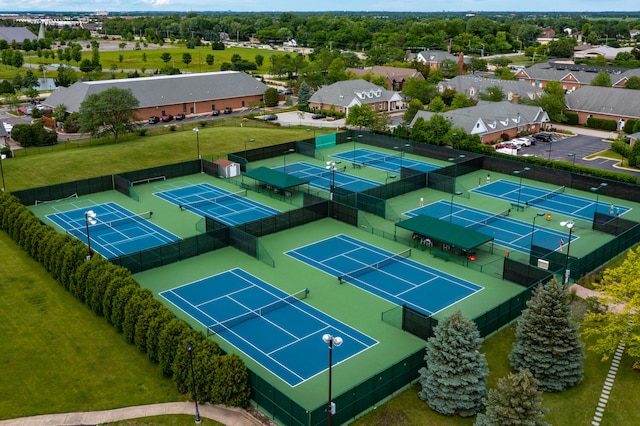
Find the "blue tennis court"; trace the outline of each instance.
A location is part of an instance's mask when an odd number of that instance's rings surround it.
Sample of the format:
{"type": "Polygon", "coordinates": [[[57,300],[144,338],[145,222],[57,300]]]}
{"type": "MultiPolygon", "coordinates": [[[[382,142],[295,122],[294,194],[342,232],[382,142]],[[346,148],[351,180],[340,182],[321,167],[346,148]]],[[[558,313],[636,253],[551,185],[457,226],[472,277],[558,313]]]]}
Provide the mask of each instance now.
{"type": "Polygon", "coordinates": [[[408,168],[424,172],[428,172],[442,167],[440,166],[425,162],[415,160],[405,157],[403,152],[391,154],[372,150],[359,148],[351,151],[345,151],[331,156],[358,165],[367,166],[395,173],[400,173],[401,167],[408,168]]]}
{"type": "MultiPolygon", "coordinates": [[[[592,221],[596,210],[596,201],[591,199],[564,193],[564,187],[552,191],[529,185],[524,184],[520,187],[519,183],[506,180],[500,180],[472,189],[472,192],[517,203],[519,199],[521,205],[533,206],[542,211],[549,211],[566,215],[576,219],[592,221]]],[[[613,215],[622,215],[631,209],[620,205],[611,205],[607,203],[598,203],[598,212],[613,215]]]]}
{"type": "Polygon", "coordinates": [[[71,235],[88,244],[90,238],[91,248],[106,258],[109,259],[133,253],[180,240],[180,238],[151,222],[152,212],[148,212],[141,214],[136,214],[114,203],[105,203],[86,208],[73,210],[47,215],[46,217],[62,228],[71,235]],[[90,210],[95,213],[94,223],[86,219],[85,214],[90,210]],[[87,225],[89,229],[89,237],[87,233],[87,225]]]}
{"type": "Polygon", "coordinates": [[[232,226],[279,214],[280,211],[246,198],[247,191],[243,190],[236,193],[229,192],[206,183],[203,183],[156,193],[154,195],[179,206],[181,210],[188,210],[200,216],[208,216],[226,224],[232,226]]]}
{"type": "Polygon", "coordinates": [[[410,250],[397,255],[346,235],[340,234],[321,241],[286,252],[291,257],[308,264],[328,274],[339,278],[340,282],[347,282],[390,302],[400,306],[405,305],[428,315],[432,315],[465,298],[483,289],[482,287],[406,258],[410,250]]]}
{"type": "MultiPolygon", "coordinates": [[[[331,171],[319,166],[304,162],[298,162],[286,165],[286,173],[304,179],[309,179],[309,185],[323,190],[330,191],[331,185],[331,171]]],[[[334,185],[351,191],[358,192],[382,185],[374,181],[361,178],[355,176],[344,172],[344,168],[337,164],[334,174],[334,185]]],[[[273,169],[281,172],[285,172],[283,166],[273,169]]]]}
{"type": "MultiPolygon", "coordinates": [[[[530,253],[531,243],[552,250],[560,249],[568,240],[568,234],[540,226],[540,220],[533,228],[533,217],[537,213],[532,213],[531,223],[511,218],[500,214],[496,214],[446,201],[441,200],[404,213],[407,217],[414,217],[420,215],[430,216],[445,221],[450,221],[455,224],[472,229],[483,234],[494,237],[494,241],[499,245],[526,253],[530,253]],[[453,216],[450,215],[453,209],[453,216]]],[[[573,233],[571,242],[580,237],[573,233]]]]}
{"type": "Polygon", "coordinates": [[[333,354],[335,364],[340,363],[375,345],[377,341],[301,301],[308,293],[305,289],[294,295],[289,295],[239,268],[235,268],[213,276],[162,292],[161,296],[203,325],[212,333],[221,337],[291,386],[296,386],[327,369],[326,346],[321,337],[327,333],[340,336],[344,339],[341,348],[333,354]]]}

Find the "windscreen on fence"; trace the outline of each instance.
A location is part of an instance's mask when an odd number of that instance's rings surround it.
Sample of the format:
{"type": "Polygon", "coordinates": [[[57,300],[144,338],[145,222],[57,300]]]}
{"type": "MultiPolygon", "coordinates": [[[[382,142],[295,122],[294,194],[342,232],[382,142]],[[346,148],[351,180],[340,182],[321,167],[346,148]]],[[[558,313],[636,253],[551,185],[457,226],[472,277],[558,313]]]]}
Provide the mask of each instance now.
{"type": "Polygon", "coordinates": [[[524,264],[508,258],[504,258],[503,275],[503,279],[516,283],[525,287],[529,287],[540,282],[548,282],[554,274],[549,270],[542,269],[532,265],[524,264]]]}
{"type": "Polygon", "coordinates": [[[439,321],[432,317],[419,312],[407,306],[403,306],[402,329],[416,336],[426,340],[434,336],[434,329],[439,321]]]}
{"type": "Polygon", "coordinates": [[[592,229],[612,235],[618,235],[634,227],[640,225],[636,222],[624,219],[617,215],[613,216],[598,212],[595,212],[592,229]]]}
{"type": "Polygon", "coordinates": [[[23,205],[34,205],[58,201],[95,193],[100,192],[108,191],[113,189],[113,178],[111,174],[104,176],[68,182],[25,190],[13,191],[12,194],[18,198],[23,205]]]}
{"type": "Polygon", "coordinates": [[[119,175],[131,181],[134,186],[137,183],[148,183],[157,180],[164,180],[201,173],[201,160],[197,159],[184,162],[171,164],[133,171],[121,173],[119,175]]]}
{"type": "Polygon", "coordinates": [[[305,206],[299,209],[293,210],[242,224],[236,225],[235,228],[240,229],[247,233],[257,237],[261,237],[323,219],[328,217],[328,201],[322,200],[321,202],[305,206]]]}
{"type": "Polygon", "coordinates": [[[483,338],[500,329],[519,317],[526,306],[527,301],[531,298],[535,286],[529,286],[520,293],[508,300],[473,319],[480,333],[480,336],[483,338]]]}

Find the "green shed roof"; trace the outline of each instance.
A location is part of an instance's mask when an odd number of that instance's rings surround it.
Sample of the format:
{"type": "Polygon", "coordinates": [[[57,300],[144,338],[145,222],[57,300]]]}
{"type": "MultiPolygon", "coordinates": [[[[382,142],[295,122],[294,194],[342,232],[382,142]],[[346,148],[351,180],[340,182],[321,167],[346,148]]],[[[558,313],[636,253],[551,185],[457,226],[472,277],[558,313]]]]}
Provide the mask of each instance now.
{"type": "Polygon", "coordinates": [[[469,250],[477,247],[487,242],[491,241],[495,238],[468,228],[432,217],[423,215],[419,215],[397,223],[396,226],[419,234],[434,240],[440,241],[462,249],[469,250]]]}
{"type": "Polygon", "coordinates": [[[309,183],[309,179],[304,179],[265,167],[260,167],[258,168],[244,173],[243,176],[259,181],[267,185],[282,189],[286,189],[309,183]]]}

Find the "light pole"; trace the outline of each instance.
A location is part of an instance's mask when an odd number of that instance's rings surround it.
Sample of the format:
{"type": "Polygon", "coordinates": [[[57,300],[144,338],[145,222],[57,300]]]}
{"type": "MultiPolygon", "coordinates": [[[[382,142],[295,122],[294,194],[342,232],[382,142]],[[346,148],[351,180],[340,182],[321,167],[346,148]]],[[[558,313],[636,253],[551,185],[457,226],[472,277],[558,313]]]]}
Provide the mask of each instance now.
{"type": "Polygon", "coordinates": [[[327,421],[328,426],[332,425],[331,424],[331,419],[336,410],[335,405],[332,401],[332,352],[334,347],[339,347],[343,343],[343,339],[340,337],[335,337],[329,334],[324,334],[322,338],[323,341],[328,344],[329,354],[329,367],[328,371],[329,375],[328,394],[327,421]]]}
{"type": "Polygon", "coordinates": [[[540,212],[536,213],[536,216],[534,216],[533,221],[531,234],[530,253],[531,255],[534,242],[535,223],[537,218],[545,215],[545,213],[543,212],[540,212]]]}
{"type": "Polygon", "coordinates": [[[92,256],[91,242],[90,235],[90,230],[89,225],[94,225],[97,223],[96,219],[97,215],[96,214],[93,210],[90,210],[85,212],[85,222],[87,238],[88,252],[87,258],[85,259],[90,260],[92,256]]]}
{"type": "Polygon", "coordinates": [[[249,139],[244,141],[244,157],[246,163],[247,161],[247,142],[253,143],[256,140],[252,138],[249,139]]]}
{"type": "Polygon", "coordinates": [[[389,196],[389,192],[390,192],[388,185],[387,187],[389,181],[397,178],[397,175],[393,174],[388,174],[385,180],[386,196],[388,200],[389,196]]]}
{"type": "Polygon", "coordinates": [[[590,189],[591,191],[596,193],[596,204],[594,216],[598,209],[599,195],[599,190],[607,186],[608,184],[603,182],[597,187],[591,187],[590,189]]]}
{"type": "Polygon", "coordinates": [[[462,194],[462,192],[458,191],[456,192],[454,192],[451,197],[450,208],[450,213],[449,222],[452,223],[453,207],[453,200],[455,196],[463,195],[462,194]]]}
{"type": "Polygon", "coordinates": [[[575,165],[575,153],[568,153],[567,156],[568,157],[572,159],[572,172],[574,171],[575,165]]]}
{"type": "Polygon", "coordinates": [[[355,140],[350,136],[349,135],[346,139],[348,143],[353,141],[352,160],[352,164],[355,164],[355,145],[356,147],[355,140]]]}
{"type": "Polygon", "coordinates": [[[335,181],[335,177],[336,165],[341,163],[342,162],[331,161],[327,161],[326,164],[326,169],[330,171],[330,200],[333,201],[334,199],[335,181]]]}
{"type": "Polygon", "coordinates": [[[568,268],[569,260],[570,247],[572,234],[572,230],[575,224],[576,223],[573,220],[560,222],[560,225],[569,229],[569,234],[567,246],[567,250],[564,269],[563,280],[563,288],[568,282],[569,274],[570,272],[568,268]]]}
{"type": "Polygon", "coordinates": [[[4,154],[0,154],[0,172],[2,179],[2,187],[1,189],[3,193],[5,190],[5,181],[3,169],[2,162],[6,157],[6,155],[4,154]]]}
{"type": "Polygon", "coordinates": [[[201,159],[199,143],[199,128],[197,127],[195,127],[192,129],[195,134],[196,134],[197,150],[197,158],[200,159],[201,159]]]}
{"type": "Polygon", "coordinates": [[[286,173],[286,155],[290,153],[296,151],[292,148],[285,151],[284,150],[283,157],[283,172],[286,173]]]}
{"type": "Polygon", "coordinates": [[[453,158],[448,158],[448,161],[453,163],[455,164],[454,173],[454,179],[457,179],[457,174],[458,162],[466,157],[465,156],[463,153],[456,158],[452,157],[453,158]]]}
{"type": "Polygon", "coordinates": [[[518,208],[520,208],[520,202],[522,183],[522,174],[530,170],[530,168],[526,167],[523,169],[514,171],[513,174],[518,175],[519,175],[519,186],[517,204],[518,208]]]}
{"type": "Polygon", "coordinates": [[[193,344],[190,340],[187,344],[186,348],[189,354],[190,366],[192,383],[192,387],[193,397],[195,405],[195,423],[200,423],[201,421],[198,405],[196,386],[194,373],[193,358],[193,344]]]}
{"type": "MultiPolygon", "coordinates": [[[[408,143],[402,147],[398,148],[400,149],[400,174],[402,170],[403,161],[403,157],[405,153],[405,148],[409,148],[411,145],[408,143]]],[[[399,149],[397,148],[399,147],[394,147],[394,149],[399,149]]]]}

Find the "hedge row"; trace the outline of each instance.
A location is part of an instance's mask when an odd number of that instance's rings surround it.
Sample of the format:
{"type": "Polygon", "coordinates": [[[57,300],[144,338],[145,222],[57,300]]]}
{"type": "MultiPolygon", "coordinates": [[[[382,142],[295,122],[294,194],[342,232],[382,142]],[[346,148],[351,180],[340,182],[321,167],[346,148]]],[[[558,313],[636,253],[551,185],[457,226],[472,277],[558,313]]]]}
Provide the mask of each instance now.
{"type": "Polygon", "coordinates": [[[247,368],[236,354],[223,355],[217,344],[202,333],[194,330],[184,321],[178,318],[167,308],[155,298],[150,290],[142,288],[125,268],[117,267],[98,255],[86,261],[87,249],[85,244],[72,237],[58,233],[51,227],[44,224],[14,196],[6,192],[0,194],[0,227],[35,260],[39,262],[56,280],[78,299],[83,302],[97,315],[104,317],[129,343],[134,345],[152,361],[160,365],[163,375],[173,379],[179,392],[186,393],[191,390],[191,379],[189,365],[189,355],[186,349],[187,342],[193,342],[193,356],[197,394],[200,401],[239,407],[248,406],[250,394],[247,368]]]}
{"type": "Polygon", "coordinates": [[[615,120],[603,119],[599,118],[591,117],[587,119],[586,127],[604,130],[609,131],[617,131],[618,122],[615,120]]]}

